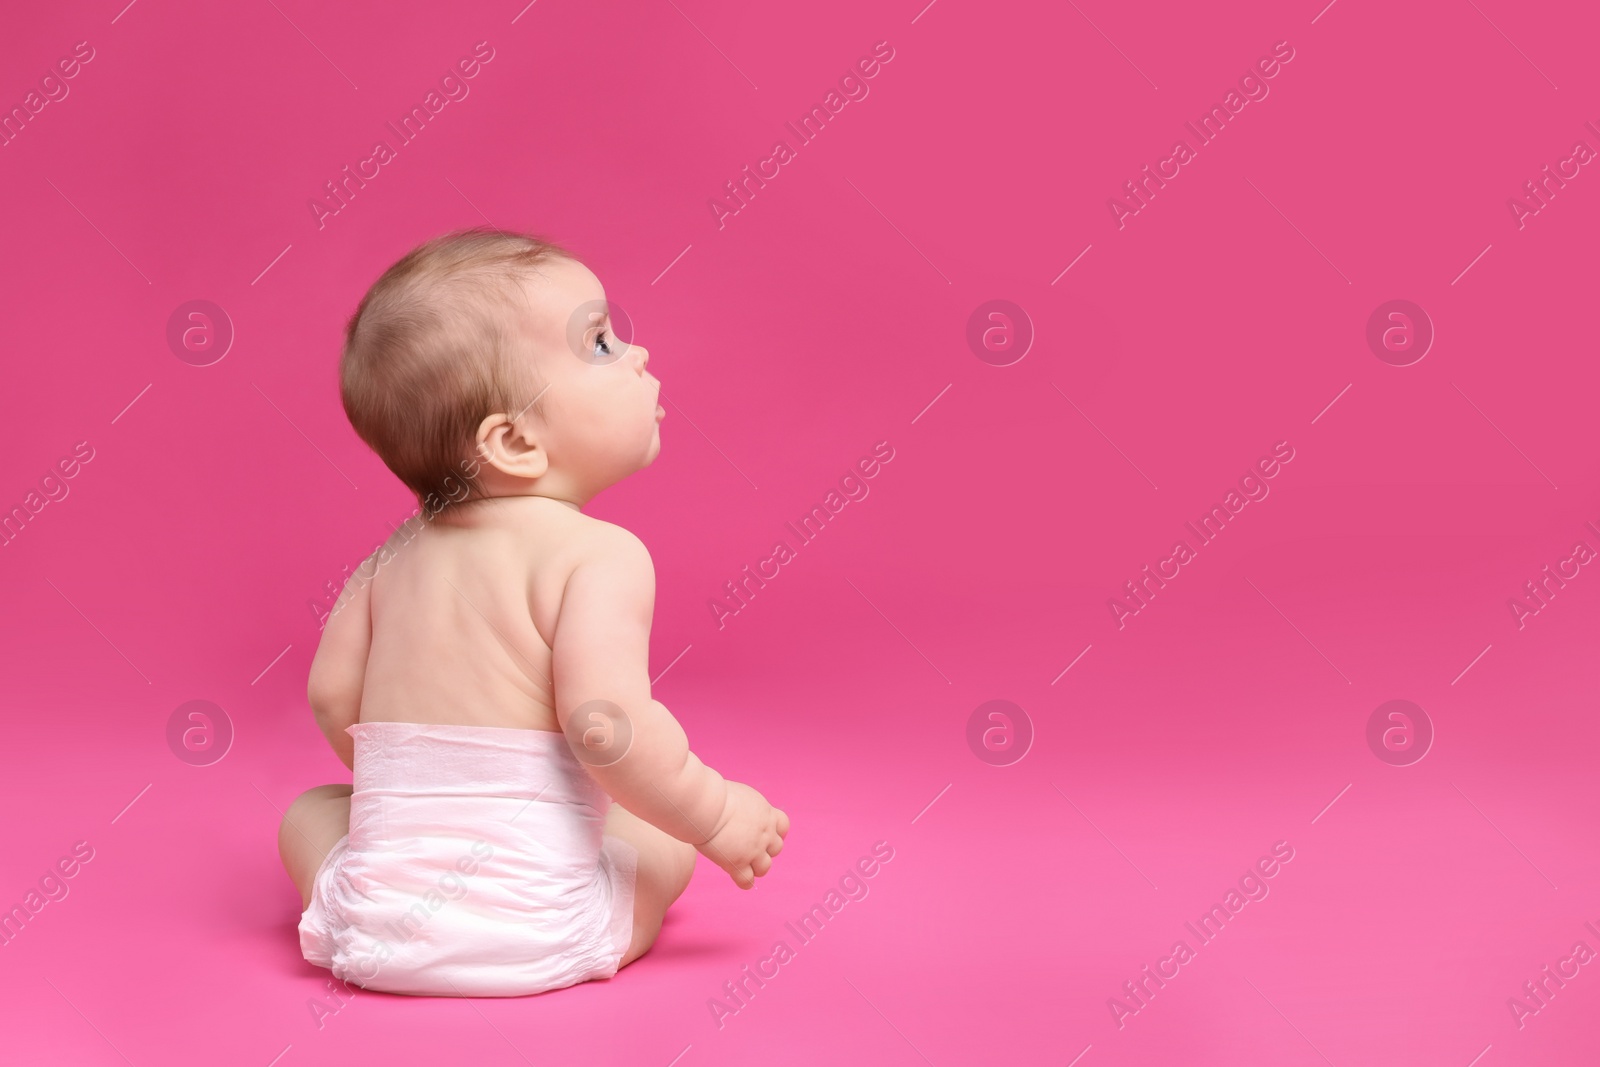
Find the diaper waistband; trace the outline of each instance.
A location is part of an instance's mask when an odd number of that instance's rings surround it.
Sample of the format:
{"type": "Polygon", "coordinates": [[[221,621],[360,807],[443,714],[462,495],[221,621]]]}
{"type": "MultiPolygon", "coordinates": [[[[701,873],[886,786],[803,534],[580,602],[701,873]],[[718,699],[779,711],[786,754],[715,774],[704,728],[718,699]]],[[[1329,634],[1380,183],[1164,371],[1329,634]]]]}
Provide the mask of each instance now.
{"type": "Polygon", "coordinates": [[[377,792],[394,795],[488,795],[606,807],[610,799],[573,754],[562,732],[470,725],[375,721],[354,724],[346,729],[354,741],[354,794],[377,792]]]}

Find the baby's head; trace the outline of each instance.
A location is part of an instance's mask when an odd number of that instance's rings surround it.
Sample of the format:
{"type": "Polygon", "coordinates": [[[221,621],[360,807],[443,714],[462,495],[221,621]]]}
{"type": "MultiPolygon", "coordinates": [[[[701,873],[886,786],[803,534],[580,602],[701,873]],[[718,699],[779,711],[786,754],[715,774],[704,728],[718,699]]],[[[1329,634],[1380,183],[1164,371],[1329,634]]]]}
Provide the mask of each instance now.
{"type": "Polygon", "coordinates": [[[355,430],[431,513],[465,500],[510,495],[544,495],[580,506],[601,490],[651,463],[660,450],[658,380],[646,371],[648,351],[615,338],[602,285],[572,254],[538,237],[480,228],[429,240],[392,265],[367,292],[347,326],[340,371],[343,406],[355,430]]]}

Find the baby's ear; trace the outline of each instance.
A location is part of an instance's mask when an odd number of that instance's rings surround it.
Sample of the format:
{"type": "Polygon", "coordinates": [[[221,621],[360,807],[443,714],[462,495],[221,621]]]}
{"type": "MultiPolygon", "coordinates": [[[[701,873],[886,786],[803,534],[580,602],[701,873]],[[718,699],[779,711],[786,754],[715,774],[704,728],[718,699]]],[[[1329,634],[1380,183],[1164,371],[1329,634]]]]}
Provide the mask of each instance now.
{"type": "Polygon", "coordinates": [[[539,441],[531,420],[513,422],[504,412],[487,416],[481,423],[476,434],[476,449],[480,462],[513,477],[532,479],[543,476],[548,469],[548,454],[539,441]]]}

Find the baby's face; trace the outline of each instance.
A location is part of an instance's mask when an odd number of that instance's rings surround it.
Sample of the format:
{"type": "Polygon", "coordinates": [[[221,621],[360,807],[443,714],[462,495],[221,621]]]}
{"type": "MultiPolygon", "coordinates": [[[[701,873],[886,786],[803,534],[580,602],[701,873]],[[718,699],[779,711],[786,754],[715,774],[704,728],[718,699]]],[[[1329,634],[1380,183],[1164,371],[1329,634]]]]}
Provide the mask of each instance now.
{"type": "Polygon", "coordinates": [[[652,463],[660,449],[659,422],[665,411],[658,405],[660,382],[646,370],[650,354],[642,345],[625,343],[615,336],[603,287],[592,271],[572,260],[557,257],[540,265],[536,274],[524,282],[531,314],[524,322],[539,379],[546,384],[541,406],[547,417],[541,434],[553,462],[595,492],[652,463]]]}

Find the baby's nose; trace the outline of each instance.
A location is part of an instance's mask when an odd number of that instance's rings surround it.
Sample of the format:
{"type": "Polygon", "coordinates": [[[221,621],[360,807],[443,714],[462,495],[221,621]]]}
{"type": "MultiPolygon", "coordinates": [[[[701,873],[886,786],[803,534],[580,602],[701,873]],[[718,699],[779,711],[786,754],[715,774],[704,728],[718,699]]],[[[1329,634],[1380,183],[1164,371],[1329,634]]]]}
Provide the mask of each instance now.
{"type": "Polygon", "coordinates": [[[647,349],[641,345],[635,344],[630,346],[632,352],[636,360],[637,369],[642,373],[647,365],[650,357],[647,349]]]}

